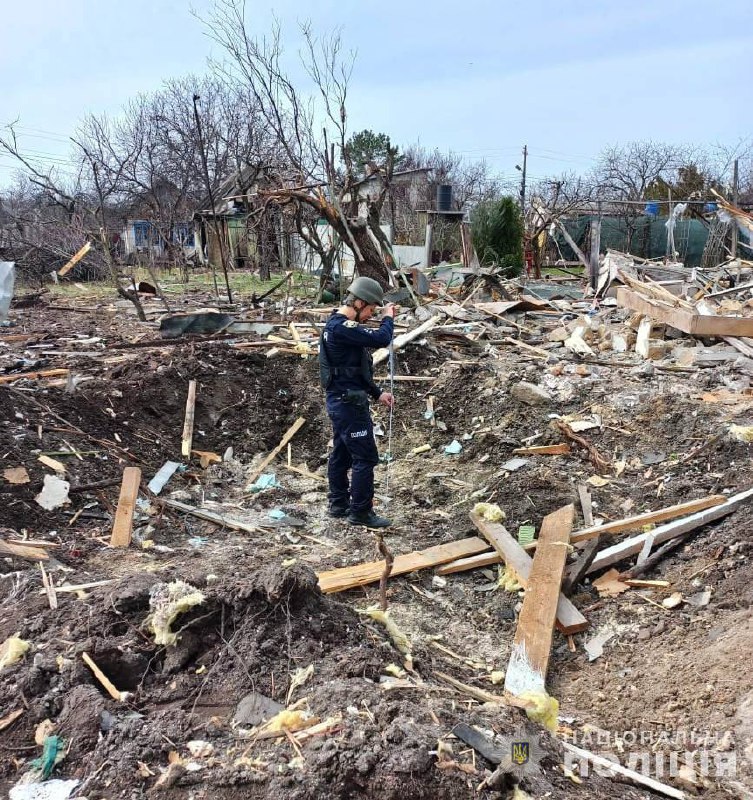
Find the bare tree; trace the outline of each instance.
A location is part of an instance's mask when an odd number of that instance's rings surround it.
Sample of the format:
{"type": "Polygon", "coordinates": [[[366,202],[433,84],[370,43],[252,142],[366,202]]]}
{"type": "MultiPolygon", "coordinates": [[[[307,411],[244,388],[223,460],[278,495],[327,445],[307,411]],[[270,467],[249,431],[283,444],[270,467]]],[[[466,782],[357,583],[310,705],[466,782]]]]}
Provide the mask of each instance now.
{"type": "Polygon", "coordinates": [[[572,173],[567,173],[554,177],[543,179],[531,185],[530,195],[531,201],[526,217],[526,245],[533,253],[533,260],[536,277],[540,277],[542,264],[548,248],[553,239],[547,235],[552,225],[573,214],[593,212],[597,210],[596,204],[597,188],[591,176],[583,176],[572,173]]]}
{"type": "Polygon", "coordinates": [[[641,203],[648,199],[649,190],[661,181],[669,182],[674,180],[680,167],[693,160],[695,153],[694,148],[684,147],[653,141],[636,141],[621,145],[614,145],[607,148],[600,154],[595,171],[595,177],[600,197],[615,204],[619,203],[620,216],[626,227],[626,249],[631,252],[646,251],[650,229],[645,225],[643,241],[638,243],[636,236],[639,218],[646,212],[641,203]]]}
{"type": "Polygon", "coordinates": [[[205,23],[209,36],[223,47],[230,59],[214,67],[232,86],[241,87],[253,96],[282,150],[283,162],[277,165],[276,185],[264,190],[263,195],[277,203],[307,205],[324,218],[354,253],[357,273],[373,277],[385,286],[389,285],[391,277],[382,252],[378,229],[368,211],[370,204],[379,200],[360,197],[353,165],[347,150],[348,137],[346,104],[354,56],[345,54],[339,33],[318,39],[308,24],[300,26],[304,44],[301,60],[310,81],[310,87],[297,86],[284,68],[280,26],[276,23],[268,36],[254,36],[248,28],[243,0],[219,0],[205,23]]]}
{"type": "Polygon", "coordinates": [[[9,126],[7,135],[0,137],[0,147],[18,160],[25,168],[29,181],[40,188],[44,196],[65,212],[69,227],[77,226],[84,235],[85,239],[98,238],[101,245],[101,253],[117,293],[134,304],[139,319],[146,320],[136,289],[123,287],[112,253],[107,227],[107,204],[115,193],[120,175],[117,171],[112,177],[103,176],[96,160],[81,142],[73,140],[78,149],[80,167],[73,187],[64,185],[52,170],[43,172],[21,152],[13,126],[9,126]],[[90,184],[87,188],[87,177],[90,184]]]}

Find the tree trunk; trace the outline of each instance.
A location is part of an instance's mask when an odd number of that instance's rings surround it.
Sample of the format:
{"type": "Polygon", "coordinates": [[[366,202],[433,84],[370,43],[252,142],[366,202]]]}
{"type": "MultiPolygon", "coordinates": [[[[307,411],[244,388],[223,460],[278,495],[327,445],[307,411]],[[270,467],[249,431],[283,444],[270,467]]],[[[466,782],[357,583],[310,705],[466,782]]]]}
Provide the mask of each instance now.
{"type": "MultiPolygon", "coordinates": [[[[350,231],[360,254],[354,253],[356,269],[358,275],[372,278],[378,281],[385,290],[392,284],[389,271],[376,244],[370,234],[366,221],[362,219],[349,220],[350,231]]],[[[353,249],[348,235],[341,222],[338,232],[346,243],[353,249]]]]}

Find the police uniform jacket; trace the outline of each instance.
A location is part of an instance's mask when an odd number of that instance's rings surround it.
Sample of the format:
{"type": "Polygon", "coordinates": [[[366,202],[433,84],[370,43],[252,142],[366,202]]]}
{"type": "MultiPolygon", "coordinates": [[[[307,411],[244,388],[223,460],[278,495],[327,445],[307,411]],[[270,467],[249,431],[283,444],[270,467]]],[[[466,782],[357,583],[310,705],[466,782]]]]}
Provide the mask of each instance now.
{"type": "Polygon", "coordinates": [[[326,390],[328,398],[345,397],[350,393],[364,392],[377,400],[383,391],[374,381],[373,376],[373,364],[370,350],[388,346],[393,337],[394,323],[392,317],[384,316],[378,329],[374,329],[365,327],[341,313],[335,312],[328,320],[323,331],[320,343],[320,363],[322,384],[326,390]]]}

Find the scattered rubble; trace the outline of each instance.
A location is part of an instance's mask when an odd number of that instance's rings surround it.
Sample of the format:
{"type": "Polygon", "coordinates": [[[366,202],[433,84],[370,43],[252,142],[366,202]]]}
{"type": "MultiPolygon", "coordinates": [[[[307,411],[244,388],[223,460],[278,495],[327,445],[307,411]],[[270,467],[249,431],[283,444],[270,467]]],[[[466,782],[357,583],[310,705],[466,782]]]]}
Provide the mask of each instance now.
{"type": "MultiPolygon", "coordinates": [[[[702,780],[696,764],[646,785],[617,745],[589,743],[589,729],[635,731],[668,729],[724,734],[752,691],[749,551],[753,340],[750,267],[731,286],[727,270],[661,280],[662,267],[608,252],[597,296],[577,291],[536,296],[536,284],[508,281],[502,295],[432,284],[420,309],[403,311],[397,319],[395,441],[376,478],[390,470],[389,501],[398,524],[380,544],[372,533],[326,517],[325,474],[329,430],[316,385],[315,351],[325,310],[308,306],[206,309],[197,299],[183,314],[160,320],[163,339],[153,338],[163,307],[145,299],[148,323],[137,323],[103,303],[83,317],[37,305],[10,310],[16,325],[0,332],[0,441],[2,453],[0,555],[1,731],[12,758],[0,758],[0,783],[18,797],[143,796],[152,791],[316,797],[507,797],[512,790],[538,797],[645,797],[647,788],[672,796],[727,797],[734,787],[723,775],[702,780]],[[621,760],[624,784],[583,767],[606,754],[621,760]],[[524,739],[538,768],[518,770],[507,757],[524,739]],[[46,746],[51,778],[21,783],[46,746]],[[45,719],[53,726],[38,745],[34,736],[45,719]]],[[[740,742],[735,781],[750,782],[751,770],[740,742]]],[[[661,753],[687,753],[664,741],[661,753]]]]}

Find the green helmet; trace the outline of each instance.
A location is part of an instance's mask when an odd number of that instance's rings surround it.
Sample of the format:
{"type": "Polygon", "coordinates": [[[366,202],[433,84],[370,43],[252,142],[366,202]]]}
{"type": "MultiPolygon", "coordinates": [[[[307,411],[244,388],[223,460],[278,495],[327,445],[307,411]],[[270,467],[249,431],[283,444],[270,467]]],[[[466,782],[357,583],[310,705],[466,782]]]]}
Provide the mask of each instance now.
{"type": "Polygon", "coordinates": [[[348,289],[348,293],[370,305],[383,305],[384,293],[382,286],[376,280],[366,277],[356,277],[348,289]]]}

